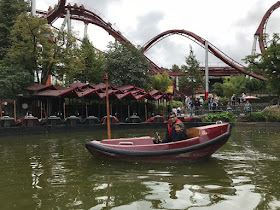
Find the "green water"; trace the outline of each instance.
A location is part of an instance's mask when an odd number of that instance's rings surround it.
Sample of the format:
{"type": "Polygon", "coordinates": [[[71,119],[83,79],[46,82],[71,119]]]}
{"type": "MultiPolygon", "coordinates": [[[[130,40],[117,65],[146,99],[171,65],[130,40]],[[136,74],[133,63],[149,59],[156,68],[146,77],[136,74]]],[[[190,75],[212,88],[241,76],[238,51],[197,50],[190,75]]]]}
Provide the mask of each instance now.
{"type": "MultiPolygon", "coordinates": [[[[229,141],[208,160],[195,162],[167,163],[143,163],[95,160],[85,148],[83,144],[92,139],[101,139],[106,137],[106,131],[82,133],[74,133],[26,136],[0,138],[0,155],[1,159],[0,172],[0,209],[149,209],[256,209],[280,209],[280,189],[279,185],[280,177],[279,161],[280,157],[280,132],[277,127],[265,127],[253,126],[249,127],[235,126],[229,141]]],[[[154,135],[155,130],[127,130],[125,131],[113,131],[112,138],[148,135],[154,135]]]]}

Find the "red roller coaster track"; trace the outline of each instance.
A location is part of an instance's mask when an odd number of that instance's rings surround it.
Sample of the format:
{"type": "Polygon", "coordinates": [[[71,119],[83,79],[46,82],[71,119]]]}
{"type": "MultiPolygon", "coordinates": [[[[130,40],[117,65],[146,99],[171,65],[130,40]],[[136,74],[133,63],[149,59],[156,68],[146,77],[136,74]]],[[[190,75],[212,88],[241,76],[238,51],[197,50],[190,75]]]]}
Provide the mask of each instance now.
{"type": "Polygon", "coordinates": [[[277,2],[269,8],[263,17],[261,22],[258,28],[255,33],[259,38],[259,45],[261,53],[263,53],[266,47],[264,41],[263,42],[263,37],[266,27],[268,20],[270,16],[273,12],[275,10],[280,7],[280,1],[277,2]]]}
{"type": "MultiPolygon", "coordinates": [[[[47,20],[50,25],[59,18],[65,18],[68,9],[70,12],[70,18],[75,20],[82,21],[85,23],[90,23],[98,26],[102,28],[108,32],[112,36],[116,39],[127,43],[132,44],[129,40],[124,37],[120,32],[112,28],[111,24],[106,22],[99,16],[93,12],[84,8],[85,7],[80,7],[75,4],[74,6],[70,5],[71,4],[65,5],[67,0],[59,0],[59,1],[55,8],[48,12],[42,11],[37,11],[37,13],[43,15],[47,20]]],[[[176,34],[180,35],[185,36],[198,44],[203,47],[204,47],[206,40],[192,32],[185,30],[178,30],[169,30],[159,34],[153,38],[144,45],[142,49],[143,54],[155,44],[168,36],[176,34]]],[[[245,67],[240,64],[232,59],[212,44],[208,42],[209,43],[208,48],[211,53],[224,62],[228,65],[244,74],[246,74],[251,76],[262,80],[266,80],[263,76],[251,73],[244,71],[245,67]]],[[[261,23],[257,30],[256,35],[262,36],[263,34],[264,28],[271,13],[280,6],[280,2],[277,2],[268,10],[263,18],[261,23]]],[[[161,70],[155,63],[145,56],[149,62],[152,70],[155,74],[161,70]]],[[[261,51],[263,53],[264,45],[262,39],[259,39],[259,43],[261,51]]]]}

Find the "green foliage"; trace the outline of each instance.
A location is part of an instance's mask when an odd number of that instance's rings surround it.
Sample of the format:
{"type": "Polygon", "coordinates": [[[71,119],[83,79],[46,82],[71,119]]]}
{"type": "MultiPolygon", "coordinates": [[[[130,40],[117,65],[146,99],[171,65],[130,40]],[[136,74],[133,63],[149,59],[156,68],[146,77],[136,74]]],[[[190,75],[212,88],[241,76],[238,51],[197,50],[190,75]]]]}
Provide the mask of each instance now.
{"type": "Polygon", "coordinates": [[[252,112],[248,115],[247,116],[249,119],[249,121],[256,122],[265,122],[266,120],[266,119],[263,114],[262,112],[252,112]]]}
{"type": "Polygon", "coordinates": [[[268,87],[271,91],[271,92],[276,94],[280,97],[280,84],[279,80],[280,76],[280,46],[279,41],[280,39],[279,34],[274,34],[271,40],[267,40],[270,38],[267,36],[265,36],[264,39],[268,44],[269,45],[267,49],[261,54],[257,54],[252,56],[248,56],[243,60],[247,63],[249,63],[247,70],[248,71],[260,74],[267,78],[268,80],[268,87]]]}
{"type": "Polygon", "coordinates": [[[184,104],[180,101],[172,100],[170,102],[170,106],[173,108],[182,107],[183,105],[184,104]]]}
{"type": "Polygon", "coordinates": [[[17,17],[22,13],[24,13],[30,10],[29,5],[29,1],[21,0],[0,0],[0,60],[2,60],[6,54],[8,49],[11,45],[11,37],[10,33],[11,29],[12,28],[17,17]]]}
{"type": "Polygon", "coordinates": [[[213,86],[213,90],[212,92],[219,96],[224,96],[228,98],[229,98],[234,94],[237,96],[241,96],[241,94],[247,90],[251,92],[263,90],[267,89],[266,88],[266,86],[265,82],[255,79],[246,78],[246,77],[242,75],[243,76],[232,76],[223,80],[223,84],[219,83],[215,83],[213,86]]]}
{"type": "Polygon", "coordinates": [[[23,69],[19,67],[6,67],[0,66],[0,99],[11,99],[15,98],[15,96],[23,91],[24,87],[32,81],[33,77],[28,71],[23,69]]]}
{"type": "Polygon", "coordinates": [[[212,92],[217,95],[219,96],[223,96],[224,95],[223,92],[223,85],[221,83],[217,82],[213,84],[213,88],[212,92]]]}
{"type": "Polygon", "coordinates": [[[235,121],[235,114],[234,116],[233,112],[229,111],[230,112],[221,112],[211,113],[207,116],[205,117],[205,121],[208,122],[215,122],[221,120],[223,122],[231,122],[235,121]]]}
{"type": "Polygon", "coordinates": [[[190,48],[190,53],[188,57],[186,57],[186,65],[182,65],[181,68],[183,72],[187,72],[187,75],[179,78],[179,87],[182,88],[187,88],[191,91],[191,95],[193,96],[196,90],[197,90],[203,86],[204,82],[203,77],[200,70],[199,65],[199,63],[195,56],[193,51],[191,47],[190,48]]]}
{"type": "Polygon", "coordinates": [[[94,49],[93,45],[90,42],[86,37],[84,40],[83,38],[82,44],[80,50],[82,66],[80,70],[75,72],[74,73],[72,80],[77,80],[86,83],[86,82],[94,84],[97,84],[103,82],[103,77],[105,73],[105,58],[103,54],[94,49]]]}
{"type": "Polygon", "coordinates": [[[32,73],[39,70],[38,56],[41,49],[38,45],[46,47],[48,39],[42,35],[47,33],[47,29],[43,25],[47,23],[45,20],[29,15],[22,14],[18,16],[18,17],[12,29],[11,33],[12,41],[12,45],[7,54],[4,60],[5,65],[20,66],[24,69],[28,70],[32,73]]]}
{"type": "Polygon", "coordinates": [[[246,92],[246,87],[247,81],[246,77],[242,75],[243,76],[232,76],[228,79],[225,79],[223,85],[224,96],[228,97],[229,99],[234,93],[237,96],[241,95],[244,92],[246,92]]]}
{"type": "Polygon", "coordinates": [[[46,27],[46,20],[29,15],[21,14],[14,25],[11,33],[12,39],[12,45],[7,54],[4,60],[4,64],[7,66],[19,66],[30,71],[30,73],[36,72],[38,82],[45,84],[49,75],[55,74],[62,81],[65,77],[68,82],[72,79],[74,74],[82,68],[79,49],[78,51],[76,40],[72,35],[62,32],[52,31],[46,27]],[[50,40],[50,36],[55,36],[55,43],[50,40]],[[42,76],[40,82],[39,76],[38,77],[40,71],[42,76]]]}
{"type": "Polygon", "coordinates": [[[266,108],[262,113],[267,122],[280,122],[280,108],[279,106],[275,106],[271,108],[266,108]]]}
{"type": "Polygon", "coordinates": [[[173,65],[172,66],[171,71],[174,72],[181,72],[181,70],[179,66],[175,64],[173,65]]]}
{"type": "Polygon", "coordinates": [[[219,104],[224,106],[228,105],[227,104],[230,100],[230,98],[222,97],[220,97],[219,100],[219,104]]]}
{"type": "Polygon", "coordinates": [[[253,79],[248,78],[246,82],[246,85],[245,86],[248,91],[249,89],[249,92],[253,92],[258,91],[266,90],[266,84],[265,82],[258,79],[252,78],[253,79]]]}
{"type": "Polygon", "coordinates": [[[150,78],[147,73],[149,72],[149,64],[147,60],[139,50],[133,46],[129,44],[125,43],[121,43],[118,41],[110,42],[108,46],[108,50],[105,54],[107,67],[107,71],[109,78],[111,84],[118,87],[129,84],[137,86],[145,89],[149,86],[150,82],[150,78]]]}
{"type": "Polygon", "coordinates": [[[167,72],[165,70],[162,74],[158,73],[157,75],[152,76],[152,87],[157,90],[164,92],[165,92],[169,89],[168,88],[172,83],[172,81],[169,76],[167,72]]]}

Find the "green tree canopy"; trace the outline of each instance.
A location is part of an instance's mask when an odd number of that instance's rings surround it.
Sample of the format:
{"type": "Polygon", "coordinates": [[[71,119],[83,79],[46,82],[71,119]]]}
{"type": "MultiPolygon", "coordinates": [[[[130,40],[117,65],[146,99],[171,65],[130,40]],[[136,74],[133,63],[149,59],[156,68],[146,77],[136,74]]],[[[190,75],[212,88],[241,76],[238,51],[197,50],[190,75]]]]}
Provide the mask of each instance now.
{"type": "Polygon", "coordinates": [[[181,70],[179,66],[175,64],[173,64],[171,70],[173,72],[181,72],[181,70]]]}
{"type": "Polygon", "coordinates": [[[218,96],[219,96],[223,97],[224,95],[223,89],[223,85],[224,84],[217,82],[213,84],[213,88],[212,92],[218,96]]]}
{"type": "Polygon", "coordinates": [[[73,72],[80,70],[82,65],[76,40],[72,35],[64,32],[58,32],[49,28],[46,24],[46,20],[31,16],[32,15],[21,14],[14,25],[11,33],[12,39],[12,45],[4,59],[4,64],[8,66],[18,66],[29,71],[32,75],[36,71],[38,82],[45,84],[49,75],[55,75],[62,80],[66,78],[66,82],[75,73],[73,72]],[[39,73],[41,73],[41,80],[39,77],[39,73]]]}
{"type": "Polygon", "coordinates": [[[75,75],[75,79],[85,83],[86,82],[96,84],[103,82],[103,77],[105,73],[106,62],[103,53],[100,52],[96,50],[87,38],[84,38],[81,45],[80,54],[81,52],[82,66],[83,64],[81,71],[77,71],[75,75]]]}
{"type": "Polygon", "coordinates": [[[0,60],[2,60],[6,54],[8,49],[9,47],[10,49],[11,42],[11,38],[10,33],[15,21],[20,14],[29,11],[30,9],[29,1],[21,0],[0,0],[0,60]]]}
{"type": "Polygon", "coordinates": [[[162,74],[158,73],[157,75],[152,76],[152,87],[157,90],[164,92],[165,92],[169,89],[168,88],[172,83],[172,81],[169,76],[167,72],[165,70],[162,74]]]}
{"type": "Polygon", "coordinates": [[[9,99],[16,98],[14,97],[18,94],[23,92],[22,91],[27,84],[30,84],[31,81],[32,83],[33,77],[27,70],[23,69],[20,67],[6,67],[0,66],[0,99],[9,99]]]}
{"type": "Polygon", "coordinates": [[[106,68],[111,84],[117,86],[121,86],[125,85],[130,84],[146,89],[150,83],[150,79],[148,75],[149,70],[149,64],[147,60],[143,55],[138,49],[131,45],[126,43],[122,43],[118,41],[110,42],[108,46],[108,50],[105,54],[107,67],[106,68]]]}
{"type": "Polygon", "coordinates": [[[270,92],[277,94],[280,98],[280,47],[280,43],[279,45],[280,38],[279,34],[274,34],[271,40],[267,40],[270,38],[267,36],[263,37],[269,44],[268,48],[261,54],[251,55],[253,56],[248,56],[244,59],[246,63],[250,64],[249,65],[247,69],[249,71],[253,72],[258,73],[266,77],[268,81],[268,88],[272,91],[270,92]]]}
{"type": "Polygon", "coordinates": [[[185,76],[180,77],[179,82],[179,87],[182,88],[186,88],[190,90],[192,96],[194,95],[195,91],[202,87],[204,83],[203,82],[204,80],[199,67],[199,63],[192,49],[192,47],[190,47],[190,52],[188,57],[186,57],[186,65],[182,65],[181,68],[183,72],[187,72],[187,75],[185,76]]]}

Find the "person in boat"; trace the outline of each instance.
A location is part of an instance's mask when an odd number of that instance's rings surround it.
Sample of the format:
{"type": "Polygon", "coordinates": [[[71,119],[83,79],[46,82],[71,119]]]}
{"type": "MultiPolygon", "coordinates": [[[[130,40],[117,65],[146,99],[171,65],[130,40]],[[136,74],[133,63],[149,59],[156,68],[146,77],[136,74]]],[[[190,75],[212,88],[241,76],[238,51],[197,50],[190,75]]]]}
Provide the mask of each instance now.
{"type": "Polygon", "coordinates": [[[176,132],[175,138],[173,140],[174,142],[178,141],[185,140],[188,138],[184,124],[181,122],[177,122],[174,124],[174,128],[176,132]]]}
{"type": "Polygon", "coordinates": [[[179,123],[180,122],[182,123],[177,117],[175,113],[176,112],[170,112],[169,114],[169,118],[167,128],[166,134],[165,138],[161,140],[159,135],[157,135],[157,139],[154,140],[154,143],[164,143],[173,142],[177,140],[176,135],[175,126],[174,128],[175,123],[179,123]]]}

